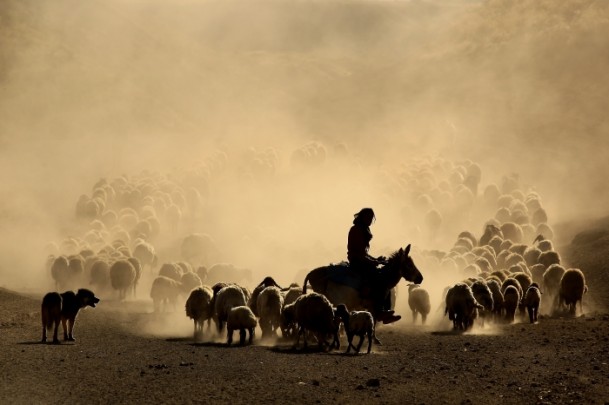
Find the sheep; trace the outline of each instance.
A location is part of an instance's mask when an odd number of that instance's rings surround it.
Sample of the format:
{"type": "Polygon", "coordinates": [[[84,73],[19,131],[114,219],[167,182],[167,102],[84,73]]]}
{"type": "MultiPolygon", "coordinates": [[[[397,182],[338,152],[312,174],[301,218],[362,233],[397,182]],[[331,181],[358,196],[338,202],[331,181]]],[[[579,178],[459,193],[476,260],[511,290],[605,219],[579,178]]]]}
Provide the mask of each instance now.
{"type": "Polygon", "coordinates": [[[194,321],[194,339],[196,342],[198,336],[202,336],[203,332],[203,325],[207,320],[208,324],[208,330],[210,329],[211,321],[214,312],[212,303],[213,295],[213,291],[208,286],[202,286],[192,290],[190,293],[185,305],[186,315],[194,321]]]}
{"type": "Polygon", "coordinates": [[[534,246],[530,246],[524,251],[523,256],[527,265],[527,266],[531,267],[537,264],[538,264],[539,257],[542,253],[541,250],[534,246]]]}
{"type": "Polygon", "coordinates": [[[515,317],[515,313],[520,301],[521,294],[519,289],[513,285],[507,285],[503,291],[504,299],[504,305],[506,320],[509,322],[513,322],[515,317]]]}
{"type": "Polygon", "coordinates": [[[187,272],[182,275],[180,281],[182,290],[185,294],[195,289],[200,287],[203,285],[198,275],[191,272],[187,272]]]}
{"type": "Polygon", "coordinates": [[[275,280],[271,277],[266,276],[263,280],[253,291],[251,295],[248,300],[248,305],[255,315],[259,317],[258,309],[257,304],[257,300],[259,295],[265,288],[273,286],[278,288],[282,288],[275,282],[275,280]]]}
{"type": "Polygon", "coordinates": [[[260,293],[257,300],[257,310],[260,321],[260,327],[262,331],[262,338],[270,336],[276,335],[276,329],[280,327],[281,317],[281,312],[284,300],[280,288],[273,286],[265,287],[260,293]]]}
{"type": "Polygon", "coordinates": [[[480,246],[487,245],[492,238],[496,236],[502,238],[500,239],[504,239],[503,233],[502,232],[500,228],[496,226],[491,224],[487,224],[485,228],[484,232],[479,241],[478,245],[480,246]]]}
{"type": "Polygon", "coordinates": [[[474,320],[477,316],[477,310],[484,308],[476,300],[470,287],[464,283],[457,283],[448,289],[445,300],[445,313],[453,323],[453,329],[468,330],[473,324],[474,320]]]}
{"type": "Polygon", "coordinates": [[[224,327],[224,323],[227,321],[229,313],[231,309],[240,306],[244,306],[248,303],[246,297],[241,287],[232,283],[222,288],[215,294],[214,311],[214,320],[217,326],[218,332],[222,334],[224,327]]]}
{"type": "Polygon", "coordinates": [[[487,278],[487,285],[492,294],[493,304],[493,313],[496,320],[500,318],[503,312],[504,300],[503,294],[501,291],[501,283],[493,279],[489,280],[487,278]]]}
{"type": "Polygon", "coordinates": [[[155,250],[153,246],[149,243],[143,241],[139,241],[134,247],[132,255],[139,260],[144,269],[147,265],[151,270],[156,266],[157,262],[157,258],[155,250]]]}
{"type": "MultiPolygon", "coordinates": [[[[335,311],[335,316],[343,322],[348,341],[348,345],[346,353],[350,352],[352,346],[356,353],[359,353],[364,340],[364,336],[367,336],[368,344],[367,354],[369,354],[371,350],[375,327],[375,323],[372,314],[367,311],[353,311],[349,312],[344,304],[339,304],[335,311]],[[357,347],[352,344],[353,336],[359,336],[359,341],[357,347]]],[[[416,290],[420,288],[415,288],[412,290],[416,290]]]]}
{"type": "Polygon", "coordinates": [[[420,313],[422,320],[422,324],[425,324],[428,313],[429,314],[431,307],[429,293],[425,289],[421,287],[417,284],[410,284],[408,287],[408,304],[412,312],[413,318],[413,322],[415,324],[418,313],[420,313]]]}
{"type": "Polygon", "coordinates": [[[64,256],[57,256],[53,261],[51,268],[51,275],[55,283],[56,289],[65,289],[70,279],[70,275],[69,264],[68,258],[64,256]]]}
{"type": "Polygon", "coordinates": [[[249,344],[251,344],[253,340],[257,323],[256,317],[248,306],[243,305],[232,308],[230,310],[227,317],[227,344],[229,347],[232,343],[233,330],[240,330],[240,345],[245,345],[246,331],[249,331],[249,344]]]}
{"type": "Polygon", "coordinates": [[[561,265],[557,264],[552,264],[547,268],[543,274],[543,282],[544,288],[549,297],[555,297],[559,292],[560,288],[561,280],[563,276],[566,271],[561,265]]]}
{"type": "Polygon", "coordinates": [[[304,334],[304,347],[307,348],[307,331],[314,333],[317,339],[320,349],[325,345],[332,346],[327,344],[326,340],[326,336],[331,333],[334,337],[334,342],[338,342],[338,326],[335,321],[334,311],[332,305],[324,295],[312,292],[308,294],[302,295],[294,302],[294,321],[299,325],[299,330],[294,347],[298,347],[300,336],[304,334]]]}
{"type": "Polygon", "coordinates": [[[561,261],[560,256],[557,252],[553,251],[543,251],[541,248],[542,252],[539,257],[538,260],[539,263],[544,265],[547,268],[552,265],[555,264],[561,264],[561,261]]]}
{"type": "Polygon", "coordinates": [[[297,325],[295,321],[295,301],[291,303],[284,306],[281,313],[280,328],[282,332],[282,337],[287,338],[294,337],[298,330],[297,325]]]}
{"type": "Polygon", "coordinates": [[[159,276],[154,279],[151,287],[150,296],[153,300],[154,312],[158,313],[162,310],[167,311],[170,304],[175,311],[175,305],[181,289],[181,284],[173,279],[163,276],[159,276]]]}
{"type": "Polygon", "coordinates": [[[180,283],[182,275],[182,271],[180,267],[175,263],[164,263],[159,270],[158,275],[170,278],[180,283]]]}
{"type": "Polygon", "coordinates": [[[493,294],[489,288],[486,282],[482,281],[475,281],[471,287],[474,297],[479,304],[483,306],[483,310],[480,316],[484,317],[488,314],[492,314],[494,307],[493,294]]]}
{"type": "Polygon", "coordinates": [[[463,231],[458,235],[458,239],[467,239],[471,241],[471,243],[472,249],[478,245],[478,241],[472,233],[468,231],[463,231]]]}
{"type": "Polygon", "coordinates": [[[513,286],[517,289],[519,293],[519,297],[522,297],[523,293],[523,289],[518,280],[512,277],[508,277],[502,284],[501,286],[501,290],[505,298],[505,291],[509,286],[513,286]]]}
{"type": "Polygon", "coordinates": [[[536,283],[532,283],[527,289],[522,300],[522,304],[527,310],[529,317],[530,323],[537,323],[538,319],[538,312],[541,300],[541,292],[538,285],[536,283]]]}
{"type": "Polygon", "coordinates": [[[287,290],[282,290],[282,294],[284,295],[284,307],[296,301],[297,298],[302,295],[302,287],[301,287],[296,283],[292,284],[287,290]]]}
{"type": "Polygon", "coordinates": [[[111,285],[113,289],[118,290],[120,300],[125,300],[127,291],[132,288],[136,278],[136,271],[133,265],[128,260],[119,260],[112,264],[110,271],[110,275],[111,285]]]}
{"type": "Polygon", "coordinates": [[[106,289],[109,285],[110,277],[110,267],[106,261],[97,259],[91,266],[90,271],[90,284],[96,286],[96,289],[102,290],[106,289]]]}
{"type": "Polygon", "coordinates": [[[569,312],[573,317],[576,313],[576,307],[578,300],[580,303],[580,309],[583,314],[583,294],[587,292],[588,288],[585,282],[585,278],[583,272],[579,269],[572,268],[567,270],[563,275],[560,282],[560,287],[558,297],[558,308],[564,304],[568,306],[569,312]]]}
{"type": "Polygon", "coordinates": [[[140,262],[137,258],[133,257],[128,257],[127,259],[133,266],[136,272],[136,276],[134,281],[133,284],[133,295],[135,298],[136,294],[136,291],[137,285],[141,277],[142,270],[142,266],[140,262]]]}

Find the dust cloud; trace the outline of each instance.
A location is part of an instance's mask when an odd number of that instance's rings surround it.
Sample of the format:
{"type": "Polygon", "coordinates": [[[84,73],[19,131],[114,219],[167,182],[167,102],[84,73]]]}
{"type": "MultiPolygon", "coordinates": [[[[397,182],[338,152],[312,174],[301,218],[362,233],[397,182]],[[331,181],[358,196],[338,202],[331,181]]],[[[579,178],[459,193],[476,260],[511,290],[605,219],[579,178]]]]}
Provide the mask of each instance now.
{"type": "MultiPolygon", "coordinates": [[[[604,155],[609,143],[609,76],[609,3],[597,1],[391,1],[209,0],[147,1],[3,0],[0,15],[0,284],[15,289],[45,291],[54,285],[45,264],[48,254],[59,254],[66,237],[83,238],[93,218],[75,218],[76,206],[82,194],[90,197],[98,180],[165,181],[186,186],[189,174],[196,173],[203,182],[200,205],[189,206],[175,223],[160,217],[161,231],[149,241],[155,246],[160,263],[181,261],[180,247],[184,237],[195,232],[210,235],[218,249],[214,261],[252,270],[252,286],[264,275],[274,275],[280,284],[300,282],[307,269],[346,259],[346,238],[354,213],[367,206],[376,209],[371,254],[387,254],[412,242],[415,250],[450,249],[460,231],[469,230],[479,237],[494,212],[475,204],[463,193],[431,206],[419,192],[427,182],[452,184],[455,170],[477,164],[481,171],[473,198],[480,198],[487,184],[500,184],[515,173],[524,192],[538,192],[550,217],[549,225],[564,220],[605,215],[609,191],[604,185],[609,169],[604,155]],[[435,207],[442,216],[440,226],[427,213],[435,207]],[[431,166],[435,176],[422,179],[431,166]]],[[[449,280],[429,278],[437,302],[449,280]]],[[[147,298],[152,274],[145,271],[139,295],[147,298]]],[[[432,270],[423,263],[419,266],[425,275],[432,270]]]]}

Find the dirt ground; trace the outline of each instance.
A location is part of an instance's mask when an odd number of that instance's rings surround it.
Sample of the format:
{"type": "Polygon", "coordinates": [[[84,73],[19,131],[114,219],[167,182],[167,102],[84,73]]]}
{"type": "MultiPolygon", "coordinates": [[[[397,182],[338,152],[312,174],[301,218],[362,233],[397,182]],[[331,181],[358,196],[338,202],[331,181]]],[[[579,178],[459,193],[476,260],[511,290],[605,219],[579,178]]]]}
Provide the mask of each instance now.
{"type": "Polygon", "coordinates": [[[153,333],[156,325],[167,324],[170,315],[157,316],[151,313],[151,304],[145,301],[122,303],[103,300],[95,310],[90,308],[80,313],[75,330],[76,343],[40,344],[40,296],[0,289],[1,379],[0,402],[9,404],[73,403],[371,403],[453,404],[457,403],[560,404],[608,403],[609,399],[609,317],[608,304],[609,238],[602,233],[564,247],[565,260],[585,271],[590,292],[585,296],[584,315],[576,318],[542,317],[537,325],[522,322],[478,329],[466,334],[454,334],[448,324],[412,325],[409,315],[395,325],[378,327],[378,335],[384,345],[374,346],[371,355],[345,355],[346,341],[343,336],[341,350],[329,353],[292,348],[291,341],[263,345],[257,340],[253,346],[227,348],[223,343],[193,343],[187,318],[172,332],[161,335],[153,333]]]}

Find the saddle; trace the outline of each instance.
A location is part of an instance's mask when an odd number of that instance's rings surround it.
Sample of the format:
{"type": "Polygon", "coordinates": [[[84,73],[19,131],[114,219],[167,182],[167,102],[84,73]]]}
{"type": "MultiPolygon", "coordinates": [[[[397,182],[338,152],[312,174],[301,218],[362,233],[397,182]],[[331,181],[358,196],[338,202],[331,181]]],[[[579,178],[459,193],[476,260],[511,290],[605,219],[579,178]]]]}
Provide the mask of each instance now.
{"type": "Polygon", "coordinates": [[[336,264],[330,264],[328,274],[328,280],[336,284],[344,285],[359,291],[362,298],[369,298],[371,294],[371,290],[369,280],[367,280],[359,273],[352,268],[348,262],[344,261],[336,264]]]}

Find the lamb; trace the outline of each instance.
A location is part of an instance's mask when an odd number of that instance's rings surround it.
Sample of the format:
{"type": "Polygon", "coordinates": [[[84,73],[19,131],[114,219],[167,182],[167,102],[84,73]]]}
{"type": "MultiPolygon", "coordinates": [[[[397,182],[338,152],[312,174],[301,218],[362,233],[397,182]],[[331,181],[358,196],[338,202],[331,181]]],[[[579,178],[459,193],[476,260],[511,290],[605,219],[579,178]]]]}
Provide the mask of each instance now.
{"type": "Polygon", "coordinates": [[[464,283],[457,283],[447,290],[445,301],[446,305],[445,309],[445,313],[453,323],[453,329],[468,330],[473,324],[474,320],[477,316],[477,310],[484,308],[476,300],[470,287],[464,283]]]}
{"type": "Polygon", "coordinates": [[[284,300],[280,288],[274,286],[270,286],[263,289],[257,300],[257,310],[260,321],[260,327],[262,331],[262,338],[266,337],[276,335],[276,329],[280,327],[281,319],[281,312],[284,300]]]}
{"type": "Polygon", "coordinates": [[[242,288],[239,285],[231,284],[220,289],[215,296],[214,311],[214,320],[217,326],[218,332],[222,333],[224,328],[224,323],[227,321],[229,313],[231,309],[240,306],[244,306],[247,304],[247,300],[242,288]]]}
{"type": "Polygon", "coordinates": [[[514,285],[507,285],[503,291],[504,299],[504,304],[506,320],[509,322],[513,322],[515,317],[515,313],[518,306],[520,302],[521,294],[519,289],[514,285]]]}
{"type": "Polygon", "coordinates": [[[132,288],[136,278],[136,271],[133,265],[128,260],[118,260],[110,267],[110,277],[112,288],[119,291],[119,300],[125,300],[127,291],[132,288]]]}
{"type": "Polygon", "coordinates": [[[154,312],[160,312],[162,309],[166,312],[170,303],[174,310],[176,302],[181,290],[181,284],[173,279],[163,276],[159,276],[154,279],[151,287],[150,296],[153,300],[154,312]]]}
{"type": "Polygon", "coordinates": [[[420,313],[422,320],[422,324],[425,324],[428,313],[429,314],[431,307],[429,293],[425,289],[421,287],[417,284],[410,284],[408,287],[408,304],[412,312],[413,318],[413,322],[415,324],[418,313],[420,313]]]}
{"type": "Polygon", "coordinates": [[[332,305],[324,295],[312,292],[299,297],[294,304],[294,320],[299,326],[299,330],[294,347],[298,347],[300,336],[304,334],[304,347],[307,348],[307,331],[314,333],[317,339],[320,349],[325,345],[333,347],[326,342],[326,336],[331,333],[334,337],[334,342],[338,342],[338,326],[335,321],[334,311],[332,305]]]}
{"type": "Polygon", "coordinates": [[[249,331],[249,344],[251,344],[253,340],[257,323],[256,317],[248,306],[243,305],[232,308],[229,312],[227,319],[227,334],[228,336],[227,345],[231,345],[232,342],[233,330],[240,330],[240,345],[245,345],[246,331],[249,331]]]}
{"type": "Polygon", "coordinates": [[[211,323],[211,319],[213,316],[213,307],[212,303],[213,295],[213,291],[208,286],[201,286],[201,287],[193,289],[190,293],[185,305],[186,315],[194,321],[194,339],[196,342],[198,336],[202,336],[203,332],[203,325],[207,320],[209,330],[211,323]]]}
{"type": "Polygon", "coordinates": [[[87,306],[94,307],[100,300],[96,297],[92,291],[85,289],[80,289],[75,293],[69,290],[61,294],[55,292],[47,293],[43,298],[41,306],[42,334],[41,342],[45,343],[47,339],[47,330],[54,326],[53,339],[53,343],[58,344],[58,332],[59,322],[61,321],[65,341],[74,341],[73,330],[77,314],[83,308],[87,306]]]}
{"type": "MultiPolygon", "coordinates": [[[[335,316],[343,322],[348,341],[348,345],[346,353],[350,352],[352,346],[356,353],[359,353],[364,340],[364,336],[367,336],[368,344],[367,354],[370,353],[374,334],[375,324],[372,314],[367,311],[353,311],[349,313],[345,305],[343,304],[339,304],[336,309],[335,316]],[[358,335],[360,337],[357,347],[353,346],[352,341],[354,336],[358,335]]],[[[412,288],[416,290],[420,288],[412,288]]]]}
{"type": "Polygon", "coordinates": [[[559,308],[563,303],[569,307],[569,313],[574,317],[576,313],[576,307],[578,300],[580,303],[580,309],[583,314],[583,294],[587,292],[588,288],[585,282],[585,278],[583,272],[579,269],[570,268],[563,275],[560,282],[560,287],[558,297],[558,304],[559,308]]]}
{"type": "Polygon", "coordinates": [[[541,300],[541,292],[538,285],[536,283],[532,283],[527,289],[522,300],[522,304],[527,310],[529,317],[530,323],[538,323],[538,312],[541,300]]]}

